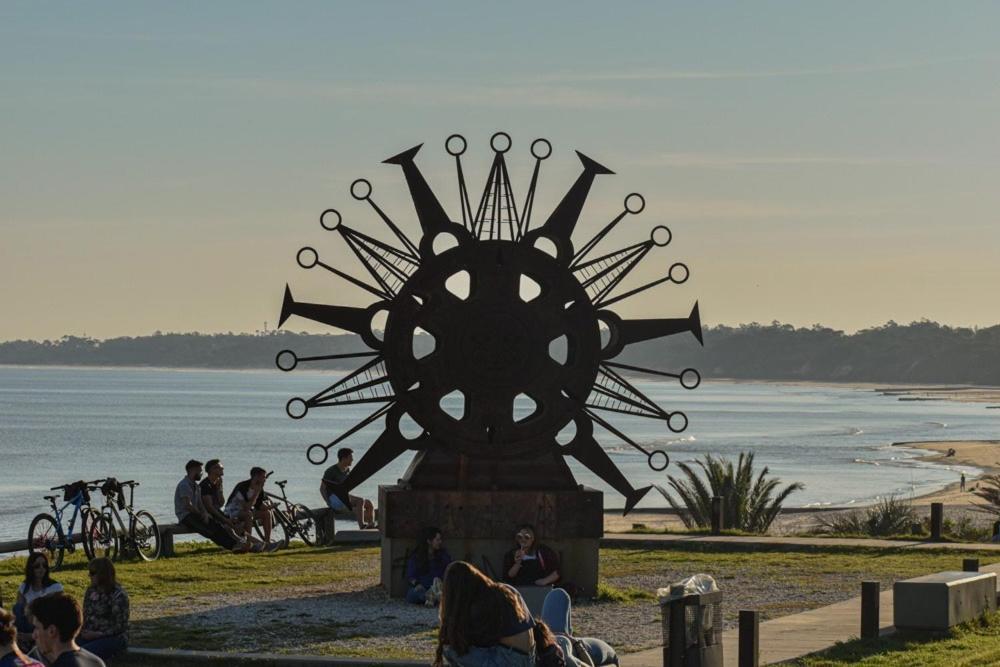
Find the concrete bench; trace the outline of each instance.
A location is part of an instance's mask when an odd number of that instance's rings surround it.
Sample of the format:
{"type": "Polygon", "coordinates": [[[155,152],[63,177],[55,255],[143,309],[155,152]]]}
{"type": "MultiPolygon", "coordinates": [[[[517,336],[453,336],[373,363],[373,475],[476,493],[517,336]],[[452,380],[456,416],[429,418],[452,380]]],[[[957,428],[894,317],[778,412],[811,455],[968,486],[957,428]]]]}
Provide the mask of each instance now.
{"type": "Polygon", "coordinates": [[[997,578],[994,572],[970,572],[946,571],[896,582],[893,587],[893,601],[894,625],[900,629],[945,630],[955,625],[974,620],[983,614],[997,609],[997,578]]]}
{"type": "MultiPolygon", "coordinates": [[[[319,508],[310,510],[313,517],[317,522],[317,541],[318,545],[328,546],[337,543],[364,542],[377,542],[380,538],[378,531],[368,530],[347,530],[337,531],[334,524],[337,519],[354,523],[353,515],[338,514],[327,508],[319,508]]],[[[161,556],[171,556],[175,554],[174,535],[192,535],[197,534],[182,524],[172,523],[159,525],[161,548],[161,556]]]]}

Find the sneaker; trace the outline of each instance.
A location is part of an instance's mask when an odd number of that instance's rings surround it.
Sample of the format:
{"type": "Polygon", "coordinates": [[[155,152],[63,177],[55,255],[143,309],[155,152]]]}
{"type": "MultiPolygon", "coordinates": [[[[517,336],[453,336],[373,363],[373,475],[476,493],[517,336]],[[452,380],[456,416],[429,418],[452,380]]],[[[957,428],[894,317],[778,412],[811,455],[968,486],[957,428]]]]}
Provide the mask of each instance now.
{"type": "Polygon", "coordinates": [[[264,549],[264,551],[270,553],[276,551],[281,548],[282,544],[279,542],[270,542],[264,549]]]}
{"type": "Polygon", "coordinates": [[[263,552],[266,546],[262,543],[254,543],[250,549],[251,552],[258,553],[263,552]]]}

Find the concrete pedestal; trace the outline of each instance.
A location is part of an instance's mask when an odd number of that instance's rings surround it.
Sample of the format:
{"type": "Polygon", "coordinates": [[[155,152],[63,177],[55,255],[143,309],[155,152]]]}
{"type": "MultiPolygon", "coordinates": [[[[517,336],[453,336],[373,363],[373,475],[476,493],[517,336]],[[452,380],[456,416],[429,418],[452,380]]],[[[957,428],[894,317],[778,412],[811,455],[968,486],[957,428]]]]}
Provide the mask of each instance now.
{"type": "Polygon", "coordinates": [[[593,595],[597,586],[599,541],[603,535],[603,493],[582,486],[571,490],[530,491],[451,490],[410,489],[403,486],[380,486],[379,491],[379,522],[382,538],[381,583],[392,597],[402,597],[406,593],[405,562],[425,525],[441,528],[447,549],[454,560],[465,560],[500,579],[504,553],[514,547],[514,534],[518,524],[529,523],[536,527],[538,539],[560,554],[562,580],[576,585],[584,595],[593,595]]]}
{"type": "Polygon", "coordinates": [[[996,611],[997,604],[996,574],[947,571],[896,582],[893,589],[894,624],[897,628],[931,630],[945,630],[953,626],[976,618],[988,611],[996,611]]]}

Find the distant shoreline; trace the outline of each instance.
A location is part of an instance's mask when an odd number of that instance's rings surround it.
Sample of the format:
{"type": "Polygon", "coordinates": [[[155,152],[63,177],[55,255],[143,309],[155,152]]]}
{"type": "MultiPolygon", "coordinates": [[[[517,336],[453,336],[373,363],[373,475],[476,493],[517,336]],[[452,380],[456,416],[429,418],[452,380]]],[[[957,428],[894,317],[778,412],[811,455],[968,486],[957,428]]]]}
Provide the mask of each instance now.
{"type": "MultiPolygon", "coordinates": [[[[872,382],[760,378],[704,377],[702,381],[727,384],[767,384],[789,386],[843,388],[886,393],[896,396],[902,400],[949,400],[974,403],[995,403],[1000,408],[1000,387],[991,385],[980,385],[945,383],[872,382]]],[[[283,372],[275,366],[238,367],[131,365],[81,364],[20,364],[0,363],[0,368],[38,369],[149,371],[259,372],[266,371],[283,372]]],[[[310,369],[295,369],[296,373],[324,374],[334,372],[350,372],[354,367],[346,368],[310,369]]],[[[654,376],[625,372],[626,377],[642,378],[652,382],[674,382],[654,376]]]]}

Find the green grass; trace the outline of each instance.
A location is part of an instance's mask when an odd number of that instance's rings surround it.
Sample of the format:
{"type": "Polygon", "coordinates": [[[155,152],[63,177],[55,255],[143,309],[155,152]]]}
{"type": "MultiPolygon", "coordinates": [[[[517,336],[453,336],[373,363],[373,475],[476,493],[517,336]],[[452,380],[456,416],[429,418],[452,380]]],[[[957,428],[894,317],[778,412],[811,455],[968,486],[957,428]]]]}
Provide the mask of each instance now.
{"type": "Polygon", "coordinates": [[[793,663],[802,667],[841,667],[845,665],[858,665],[876,667],[976,667],[1000,664],[1000,614],[992,614],[986,618],[960,626],[945,634],[909,633],[900,632],[894,635],[874,640],[857,640],[843,643],[816,655],[799,659],[793,663]]]}
{"type": "MultiPolygon", "coordinates": [[[[371,546],[342,546],[314,549],[294,547],[271,554],[232,554],[205,543],[182,543],[177,546],[177,556],[159,559],[153,562],[130,561],[116,564],[117,577],[126,586],[133,604],[152,602],[178,597],[184,598],[245,591],[279,589],[327,584],[357,578],[359,571],[369,571],[378,560],[379,548],[371,546]]],[[[81,552],[66,556],[62,569],[54,574],[70,594],[81,596],[89,582],[85,558],[81,552]]],[[[6,598],[12,596],[23,579],[24,558],[13,558],[0,561],[0,589],[6,598]]]]}
{"type": "Polygon", "coordinates": [[[622,588],[614,586],[603,581],[598,582],[596,594],[593,599],[601,602],[624,603],[630,603],[640,601],[648,601],[656,598],[655,593],[633,587],[622,588]]]}
{"type": "Polygon", "coordinates": [[[667,569],[705,571],[734,567],[767,573],[772,577],[775,571],[786,571],[790,577],[806,580],[817,574],[849,574],[863,571],[867,577],[901,579],[944,570],[961,570],[963,558],[979,558],[982,565],[1000,561],[1000,552],[967,552],[957,553],[944,550],[922,550],[827,546],[819,547],[783,547],[779,550],[771,546],[728,551],[719,549],[719,545],[673,545],[668,549],[628,548],[601,549],[601,577],[605,578],[661,572],[667,569]]]}

